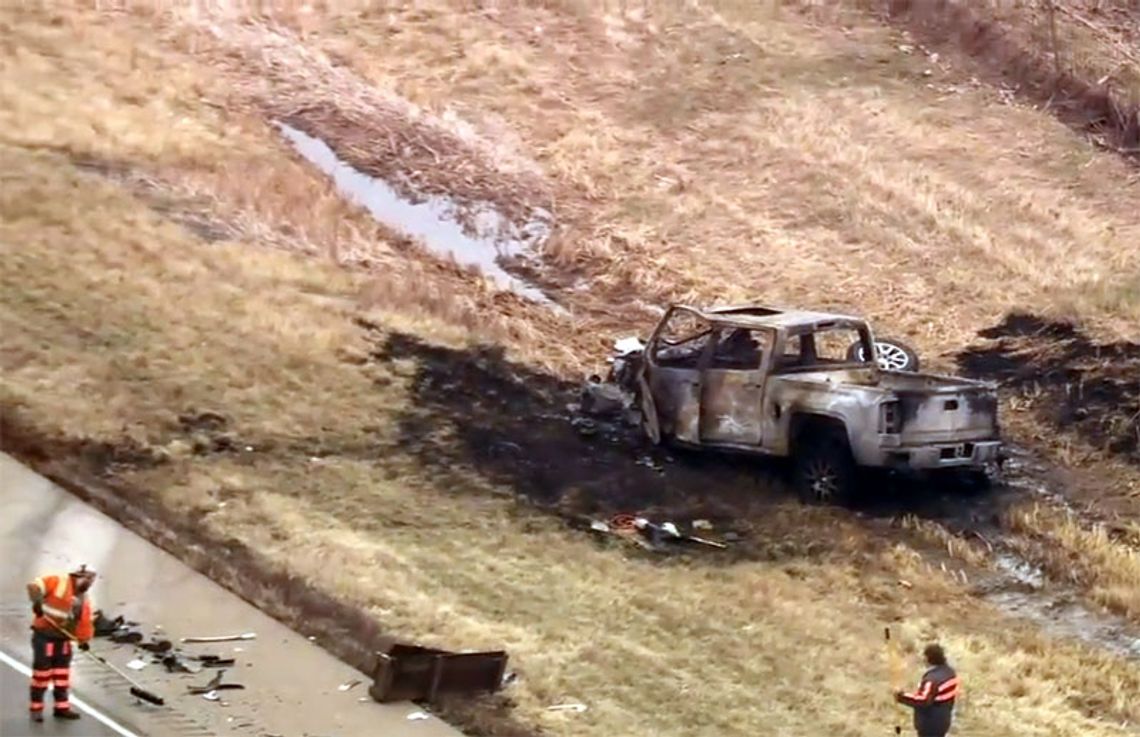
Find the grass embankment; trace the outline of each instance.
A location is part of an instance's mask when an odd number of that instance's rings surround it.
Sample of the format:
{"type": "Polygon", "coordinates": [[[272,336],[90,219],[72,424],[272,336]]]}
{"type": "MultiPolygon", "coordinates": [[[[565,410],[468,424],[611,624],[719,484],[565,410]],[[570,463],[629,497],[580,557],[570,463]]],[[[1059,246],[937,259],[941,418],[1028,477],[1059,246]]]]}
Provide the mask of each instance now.
{"type": "MultiPolygon", "coordinates": [[[[356,213],[340,206],[258,120],[200,105],[197,97],[228,89],[229,74],[150,41],[151,29],[132,17],[49,16],[27,9],[8,11],[1,121],[0,330],[5,414],[19,420],[4,431],[58,440],[61,447],[87,440],[133,449],[147,460],[112,468],[116,482],[141,490],[167,515],[194,521],[203,533],[240,541],[323,590],[370,613],[386,632],[452,647],[506,646],[523,677],[511,692],[516,721],[562,734],[879,734],[902,717],[890,707],[880,627],[896,618],[909,645],[939,636],[969,680],[960,728],[994,735],[1127,734],[1121,720],[1140,721],[1140,675],[1124,661],[1043,637],[977,603],[908,549],[878,542],[841,512],[807,510],[775,501],[741,523],[754,539],[738,557],[694,557],[667,566],[600,546],[513,500],[525,483],[504,484],[464,447],[473,431],[493,436],[515,400],[461,383],[510,366],[472,349],[477,342],[500,340],[517,361],[540,352],[545,317],[513,316],[519,305],[489,297],[461,275],[402,257],[356,213]],[[367,251],[377,267],[348,271],[317,259],[332,238],[367,251]],[[223,224],[225,235],[207,243],[194,229],[169,221],[187,211],[223,224]],[[75,168],[94,160],[143,174],[151,189],[75,168]],[[549,704],[573,699],[590,704],[588,713],[567,716],[545,711],[549,704]],[[453,394],[467,402],[443,413],[431,402],[453,394]],[[788,535],[786,548],[764,552],[763,536],[788,535]],[[508,324],[508,315],[536,325],[532,334],[508,324]],[[435,367],[441,355],[454,357],[454,374],[435,367]],[[374,327],[365,331],[352,319],[364,313],[374,327]],[[439,450],[446,464],[424,461],[439,450]]],[[[562,159],[541,143],[542,117],[494,107],[524,131],[527,145],[568,193],[565,215],[582,236],[582,251],[562,254],[616,280],[636,283],[642,259],[656,280],[694,269],[689,288],[709,297],[717,284],[773,284],[776,298],[802,296],[815,278],[821,301],[839,301],[845,287],[869,291],[873,271],[850,283],[856,257],[883,269],[900,253],[852,244],[831,274],[827,219],[801,228],[766,205],[777,261],[731,247],[732,236],[757,223],[749,208],[777,190],[756,178],[754,162],[736,162],[737,188],[714,158],[682,195],[654,194],[649,158],[688,144],[706,156],[715,137],[758,133],[706,108],[724,102],[712,97],[691,110],[705,125],[699,140],[678,140],[678,128],[647,136],[647,149],[623,133],[614,91],[601,83],[598,102],[561,110],[562,159]],[[630,216],[635,199],[699,212],[714,196],[719,207],[698,218],[723,261],[696,259],[696,245],[653,250],[654,237],[687,244],[697,225],[630,216]],[[573,209],[589,179],[596,181],[596,213],[573,209]],[[622,244],[597,228],[611,214],[622,244]],[[756,282],[762,263],[783,265],[756,282]]],[[[794,85],[827,84],[825,44],[790,21],[773,26],[776,72],[803,46],[803,73],[751,119],[769,126],[741,147],[793,164],[787,116],[819,105],[794,85]]],[[[628,50],[605,44],[593,19],[556,8],[538,12],[561,43],[604,51],[595,82],[637,68],[628,50]]],[[[713,80],[689,77],[687,39],[655,31],[647,57],[659,86],[679,96],[712,94],[713,80]]],[[[858,169],[840,145],[826,145],[796,156],[788,187],[805,186],[804,170],[858,169]]],[[[419,37],[360,55],[395,67],[437,36],[408,15],[400,33],[419,37]]],[[[416,11],[445,34],[485,31],[490,47],[507,41],[490,21],[416,11]]],[[[510,726],[498,716],[456,708],[465,726],[503,732],[510,726]]],[[[518,42],[524,74],[552,74],[552,62],[518,42]]],[[[876,234],[896,221],[869,205],[856,211],[876,234]]],[[[888,178],[889,156],[867,144],[864,163],[888,178]]],[[[692,43],[739,38],[711,20],[692,43]]],[[[823,108],[813,108],[802,143],[820,142],[823,108]]],[[[586,465],[603,447],[567,443],[569,458],[586,465]]],[[[740,477],[716,491],[743,499],[757,492],[740,477]]],[[[915,292],[913,310],[894,323],[905,327],[934,298],[915,292]]],[[[442,78],[431,95],[453,86],[459,103],[474,105],[456,79],[442,78]]],[[[586,96],[581,66],[561,91],[586,96]]],[[[914,204],[908,188],[890,182],[890,197],[914,204]]],[[[838,177],[836,197],[856,196],[856,186],[838,177]]],[[[549,421],[527,420],[533,433],[546,432],[549,421]]],[[[352,18],[331,16],[328,34],[352,18]]],[[[841,113],[859,107],[828,97],[841,113]]],[[[409,71],[407,94],[424,78],[409,71]]],[[[1037,287],[1065,281],[1038,274],[1037,287]]],[[[522,105],[508,85],[505,105],[522,105]]]]}

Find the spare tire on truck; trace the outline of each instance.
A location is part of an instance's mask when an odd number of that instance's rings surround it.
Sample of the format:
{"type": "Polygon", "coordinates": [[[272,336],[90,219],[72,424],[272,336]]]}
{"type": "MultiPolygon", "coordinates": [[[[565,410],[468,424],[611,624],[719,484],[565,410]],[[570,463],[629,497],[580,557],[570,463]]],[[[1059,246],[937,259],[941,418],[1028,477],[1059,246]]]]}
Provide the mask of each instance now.
{"type": "MultiPolygon", "coordinates": [[[[917,351],[907,344],[894,338],[876,338],[875,345],[879,367],[884,370],[914,372],[919,371],[920,365],[917,351]]],[[[864,349],[861,341],[857,341],[849,347],[846,357],[848,361],[857,362],[865,362],[864,349]]]]}

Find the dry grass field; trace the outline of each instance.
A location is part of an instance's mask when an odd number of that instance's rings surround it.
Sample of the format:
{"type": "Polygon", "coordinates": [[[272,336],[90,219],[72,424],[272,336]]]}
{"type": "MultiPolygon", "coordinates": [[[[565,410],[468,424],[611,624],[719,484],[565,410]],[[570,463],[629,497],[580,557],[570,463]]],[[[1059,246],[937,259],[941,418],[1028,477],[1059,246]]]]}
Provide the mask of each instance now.
{"type": "MultiPolygon", "coordinates": [[[[1137,321],[1140,177],[1121,156],[1093,147],[1048,113],[977,80],[968,60],[931,59],[855,3],[827,11],[747,2],[448,3],[279,5],[250,24],[245,9],[196,13],[186,4],[97,12],[76,5],[23,3],[0,10],[0,406],[6,448],[36,442],[65,459],[103,447],[102,473],[160,514],[193,526],[204,539],[236,541],[372,618],[385,633],[454,648],[506,646],[522,678],[499,699],[448,705],[446,714],[472,734],[879,735],[907,717],[891,704],[881,628],[899,630],[912,658],[926,638],[940,638],[967,679],[959,731],[998,736],[1127,735],[1140,723],[1140,668],[1110,651],[1048,634],[974,596],[988,557],[935,520],[902,527],[845,511],[799,508],[767,473],[748,464],[680,459],[662,474],[635,464],[636,448],[578,436],[560,414],[581,372],[598,366],[611,338],[650,326],[640,302],[750,299],[849,309],[918,344],[931,366],[953,368],[964,348],[1016,308],[1048,320],[1073,317],[1092,346],[1125,346],[1137,321]],[[323,139],[360,170],[409,182],[405,187],[491,201],[508,214],[545,206],[558,222],[536,279],[568,314],[527,303],[430,254],[345,201],[275,133],[280,118],[323,139]],[[567,528],[558,512],[609,513],[649,508],[734,527],[744,540],[730,551],[655,559],[567,528]],[[566,700],[589,705],[581,715],[547,710],[566,700]]],[[[1093,524],[1136,510],[1129,456],[1080,423],[1060,434],[1040,408],[1064,389],[1014,383],[1006,402],[1017,439],[1070,462],[1111,472],[1114,483],[1077,491],[1080,515],[1014,503],[1004,524],[1051,575],[1075,569],[1085,598],[1139,622],[1137,531],[1110,534],[1093,524]]],[[[1057,351],[1027,335],[992,338],[1037,367],[1057,351]]]]}

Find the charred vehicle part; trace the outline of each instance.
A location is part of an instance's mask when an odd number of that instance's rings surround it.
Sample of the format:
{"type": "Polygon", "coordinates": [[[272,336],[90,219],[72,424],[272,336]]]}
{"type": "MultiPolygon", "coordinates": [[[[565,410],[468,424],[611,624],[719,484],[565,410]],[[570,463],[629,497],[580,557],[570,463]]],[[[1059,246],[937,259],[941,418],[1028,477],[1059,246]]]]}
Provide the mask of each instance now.
{"type": "Polygon", "coordinates": [[[611,377],[635,397],[643,429],[650,441],[793,459],[800,498],[813,503],[846,500],[855,489],[858,468],[955,473],[981,480],[989,467],[1001,461],[996,385],[948,376],[884,369],[869,323],[851,316],[746,305],[704,309],[675,304],[669,308],[643,349],[617,357],[611,377]]]}

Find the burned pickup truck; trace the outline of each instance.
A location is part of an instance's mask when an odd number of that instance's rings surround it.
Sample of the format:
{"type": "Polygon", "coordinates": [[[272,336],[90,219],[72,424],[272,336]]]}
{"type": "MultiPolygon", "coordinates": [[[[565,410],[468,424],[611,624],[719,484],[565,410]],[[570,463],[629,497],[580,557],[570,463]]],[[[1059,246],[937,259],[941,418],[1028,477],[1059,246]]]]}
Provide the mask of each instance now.
{"type": "Polygon", "coordinates": [[[615,363],[614,381],[635,397],[643,430],[652,442],[793,458],[799,496],[809,503],[844,501],[855,490],[858,467],[961,474],[979,480],[1001,456],[995,385],[954,377],[887,369],[881,365],[871,328],[866,321],[849,316],[747,305],[702,309],[675,304],[669,308],[641,351],[628,351],[615,363]]]}

